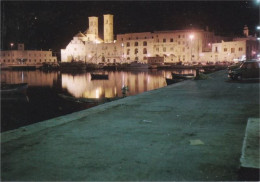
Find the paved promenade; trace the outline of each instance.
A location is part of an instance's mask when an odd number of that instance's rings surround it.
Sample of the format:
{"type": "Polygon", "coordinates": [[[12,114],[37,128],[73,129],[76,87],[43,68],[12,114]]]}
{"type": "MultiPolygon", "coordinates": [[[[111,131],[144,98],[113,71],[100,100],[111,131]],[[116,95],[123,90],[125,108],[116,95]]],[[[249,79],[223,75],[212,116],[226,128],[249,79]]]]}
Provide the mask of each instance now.
{"type": "Polygon", "coordinates": [[[37,181],[41,180],[52,181],[92,181],[96,180],[103,181],[164,181],[178,181],[182,180],[191,181],[223,180],[236,181],[240,178],[238,173],[243,142],[248,118],[259,118],[259,83],[243,83],[228,81],[226,70],[211,74],[207,80],[191,80],[179,83],[155,90],[102,105],[93,108],[32,125],[1,134],[1,180],[37,181]]]}

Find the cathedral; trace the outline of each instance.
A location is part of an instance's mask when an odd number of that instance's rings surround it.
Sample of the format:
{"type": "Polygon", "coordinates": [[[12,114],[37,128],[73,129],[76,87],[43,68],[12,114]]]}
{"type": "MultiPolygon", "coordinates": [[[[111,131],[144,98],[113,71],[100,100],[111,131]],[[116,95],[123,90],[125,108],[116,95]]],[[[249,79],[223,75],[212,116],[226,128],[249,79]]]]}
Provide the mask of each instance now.
{"type": "Polygon", "coordinates": [[[114,40],[113,25],[113,15],[109,14],[105,14],[103,18],[103,29],[104,37],[102,40],[98,35],[98,17],[89,17],[89,27],[85,32],[76,34],[65,49],[61,49],[61,62],[82,61],[89,63],[101,64],[116,63],[129,63],[136,61],[143,63],[147,63],[154,58],[159,58],[165,63],[171,63],[182,62],[188,64],[193,64],[211,62],[215,63],[224,61],[231,62],[237,60],[250,59],[256,57],[259,47],[258,42],[255,37],[250,36],[248,28],[245,25],[244,32],[244,37],[234,39],[230,37],[217,36],[213,32],[208,30],[208,28],[202,29],[173,30],[167,31],[161,31],[120,34],[116,35],[116,40],[114,40]]]}

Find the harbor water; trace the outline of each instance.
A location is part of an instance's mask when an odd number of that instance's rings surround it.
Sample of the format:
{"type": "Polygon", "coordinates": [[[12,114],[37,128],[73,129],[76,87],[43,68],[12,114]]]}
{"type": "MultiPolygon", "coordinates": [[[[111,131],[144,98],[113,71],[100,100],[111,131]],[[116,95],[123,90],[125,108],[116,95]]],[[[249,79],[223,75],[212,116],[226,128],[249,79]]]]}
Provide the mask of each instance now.
{"type": "Polygon", "coordinates": [[[23,126],[38,122],[92,107],[101,103],[95,102],[85,102],[87,98],[97,100],[107,98],[113,100],[113,98],[120,98],[124,96],[130,96],[151,90],[157,89],[166,86],[165,78],[171,78],[171,73],[187,74],[194,73],[195,75],[195,70],[188,69],[190,70],[143,70],[121,71],[107,71],[101,70],[78,73],[65,73],[58,71],[46,72],[38,70],[30,71],[1,70],[1,83],[28,83],[28,87],[26,93],[21,94],[1,95],[1,132],[14,129],[23,126]],[[102,74],[108,75],[108,79],[94,80],[91,79],[91,73],[102,74]],[[127,87],[124,95],[122,88],[127,87]]]}

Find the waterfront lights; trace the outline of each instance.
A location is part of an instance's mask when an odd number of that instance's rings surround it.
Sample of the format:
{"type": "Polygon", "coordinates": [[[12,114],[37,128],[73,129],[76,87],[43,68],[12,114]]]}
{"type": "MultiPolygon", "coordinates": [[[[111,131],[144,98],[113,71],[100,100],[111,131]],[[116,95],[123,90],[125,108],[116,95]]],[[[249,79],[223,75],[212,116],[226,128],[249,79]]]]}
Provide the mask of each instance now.
{"type": "Polygon", "coordinates": [[[14,44],[15,43],[10,43],[11,49],[12,51],[12,48],[14,44]]]}
{"type": "Polygon", "coordinates": [[[260,30],[260,26],[257,26],[257,30],[260,30]]]}
{"type": "Polygon", "coordinates": [[[193,41],[194,36],[192,33],[189,37],[191,41],[192,39],[193,41]]]}

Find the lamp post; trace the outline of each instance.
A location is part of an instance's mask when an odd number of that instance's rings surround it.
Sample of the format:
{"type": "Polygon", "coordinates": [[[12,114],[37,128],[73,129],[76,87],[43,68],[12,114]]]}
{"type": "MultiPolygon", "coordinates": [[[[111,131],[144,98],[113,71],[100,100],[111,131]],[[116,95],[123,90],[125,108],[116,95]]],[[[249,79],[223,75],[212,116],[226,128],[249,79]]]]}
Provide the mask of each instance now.
{"type": "Polygon", "coordinates": [[[191,64],[192,62],[192,41],[194,37],[194,35],[192,34],[188,37],[190,38],[190,42],[191,54],[191,64]]]}
{"type": "Polygon", "coordinates": [[[122,42],[121,47],[122,47],[122,51],[121,64],[123,62],[124,54],[124,44],[122,42]]]}
{"type": "Polygon", "coordinates": [[[12,48],[14,44],[15,43],[10,43],[11,49],[11,60],[12,62],[12,57],[13,51],[12,53],[12,48]]]}

